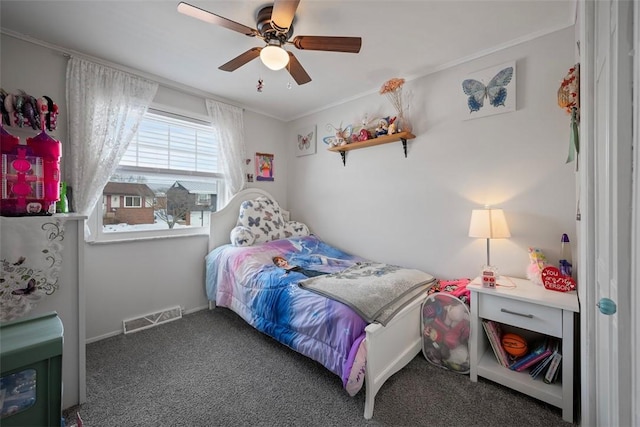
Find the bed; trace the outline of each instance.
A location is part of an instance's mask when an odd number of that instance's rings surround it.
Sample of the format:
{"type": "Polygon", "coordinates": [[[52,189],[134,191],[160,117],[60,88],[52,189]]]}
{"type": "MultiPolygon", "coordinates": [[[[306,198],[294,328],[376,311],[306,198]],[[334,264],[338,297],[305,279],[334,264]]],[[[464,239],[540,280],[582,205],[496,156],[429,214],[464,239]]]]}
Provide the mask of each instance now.
{"type": "Polygon", "coordinates": [[[373,415],[375,396],[387,379],[406,365],[421,351],[420,309],[429,287],[436,283],[435,278],[425,272],[377,263],[345,252],[323,241],[311,233],[306,225],[289,219],[289,213],[282,209],[268,192],[258,189],[246,189],[235,195],[225,208],[211,214],[209,250],[206,260],[206,289],[210,308],[225,307],[237,313],[250,325],[296,351],[315,360],[340,377],[347,393],[354,396],[363,386],[365,390],[364,419],[370,419],[373,415]],[[393,295],[387,295],[390,281],[396,290],[393,295]]]}

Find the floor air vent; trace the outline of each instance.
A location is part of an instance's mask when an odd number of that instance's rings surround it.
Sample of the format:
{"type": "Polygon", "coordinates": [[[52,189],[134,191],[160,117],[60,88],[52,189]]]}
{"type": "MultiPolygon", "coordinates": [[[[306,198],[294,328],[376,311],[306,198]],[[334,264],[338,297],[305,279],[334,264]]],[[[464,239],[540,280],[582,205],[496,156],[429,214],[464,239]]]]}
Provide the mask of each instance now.
{"type": "Polygon", "coordinates": [[[165,310],[139,317],[134,319],[124,320],[123,323],[124,333],[126,334],[146,329],[168,322],[182,318],[182,311],[180,307],[176,306],[165,310]]]}

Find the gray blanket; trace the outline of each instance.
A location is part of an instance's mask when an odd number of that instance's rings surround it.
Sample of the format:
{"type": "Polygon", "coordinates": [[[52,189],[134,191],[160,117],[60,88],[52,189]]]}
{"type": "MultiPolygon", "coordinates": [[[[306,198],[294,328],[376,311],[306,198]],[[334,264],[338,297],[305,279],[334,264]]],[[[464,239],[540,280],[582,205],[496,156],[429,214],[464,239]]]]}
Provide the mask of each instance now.
{"type": "Polygon", "coordinates": [[[377,322],[384,325],[407,304],[419,296],[426,296],[427,289],[435,283],[436,279],[428,273],[413,269],[409,269],[387,264],[368,262],[364,262],[350,267],[340,272],[327,275],[314,277],[300,282],[299,286],[343,303],[352,308],[368,322],[377,322]]]}

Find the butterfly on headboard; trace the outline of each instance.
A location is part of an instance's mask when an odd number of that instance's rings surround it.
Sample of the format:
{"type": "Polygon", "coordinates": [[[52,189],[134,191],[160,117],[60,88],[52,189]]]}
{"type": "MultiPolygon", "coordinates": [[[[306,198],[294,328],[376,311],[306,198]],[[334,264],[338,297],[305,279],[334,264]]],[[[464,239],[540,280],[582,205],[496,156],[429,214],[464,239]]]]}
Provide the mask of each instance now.
{"type": "Polygon", "coordinates": [[[489,82],[486,86],[480,81],[473,79],[467,79],[462,82],[462,87],[464,92],[468,97],[467,104],[471,113],[479,110],[483,107],[485,98],[488,98],[490,103],[493,107],[504,106],[508,95],[506,86],[511,82],[514,70],[512,66],[500,70],[489,82]]]}
{"type": "Polygon", "coordinates": [[[306,150],[310,148],[312,137],[313,139],[314,131],[312,131],[305,136],[298,134],[298,146],[300,150],[306,150]]]}

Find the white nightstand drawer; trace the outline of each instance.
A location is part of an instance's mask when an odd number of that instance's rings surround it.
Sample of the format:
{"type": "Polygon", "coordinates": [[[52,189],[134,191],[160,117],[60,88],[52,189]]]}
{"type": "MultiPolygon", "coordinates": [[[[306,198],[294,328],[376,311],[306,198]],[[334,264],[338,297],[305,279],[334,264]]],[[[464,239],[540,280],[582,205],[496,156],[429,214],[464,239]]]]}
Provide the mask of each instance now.
{"type": "Polygon", "coordinates": [[[562,310],[541,305],[510,299],[484,294],[479,300],[479,317],[493,320],[502,323],[545,334],[561,338],[562,336],[562,310]]]}

